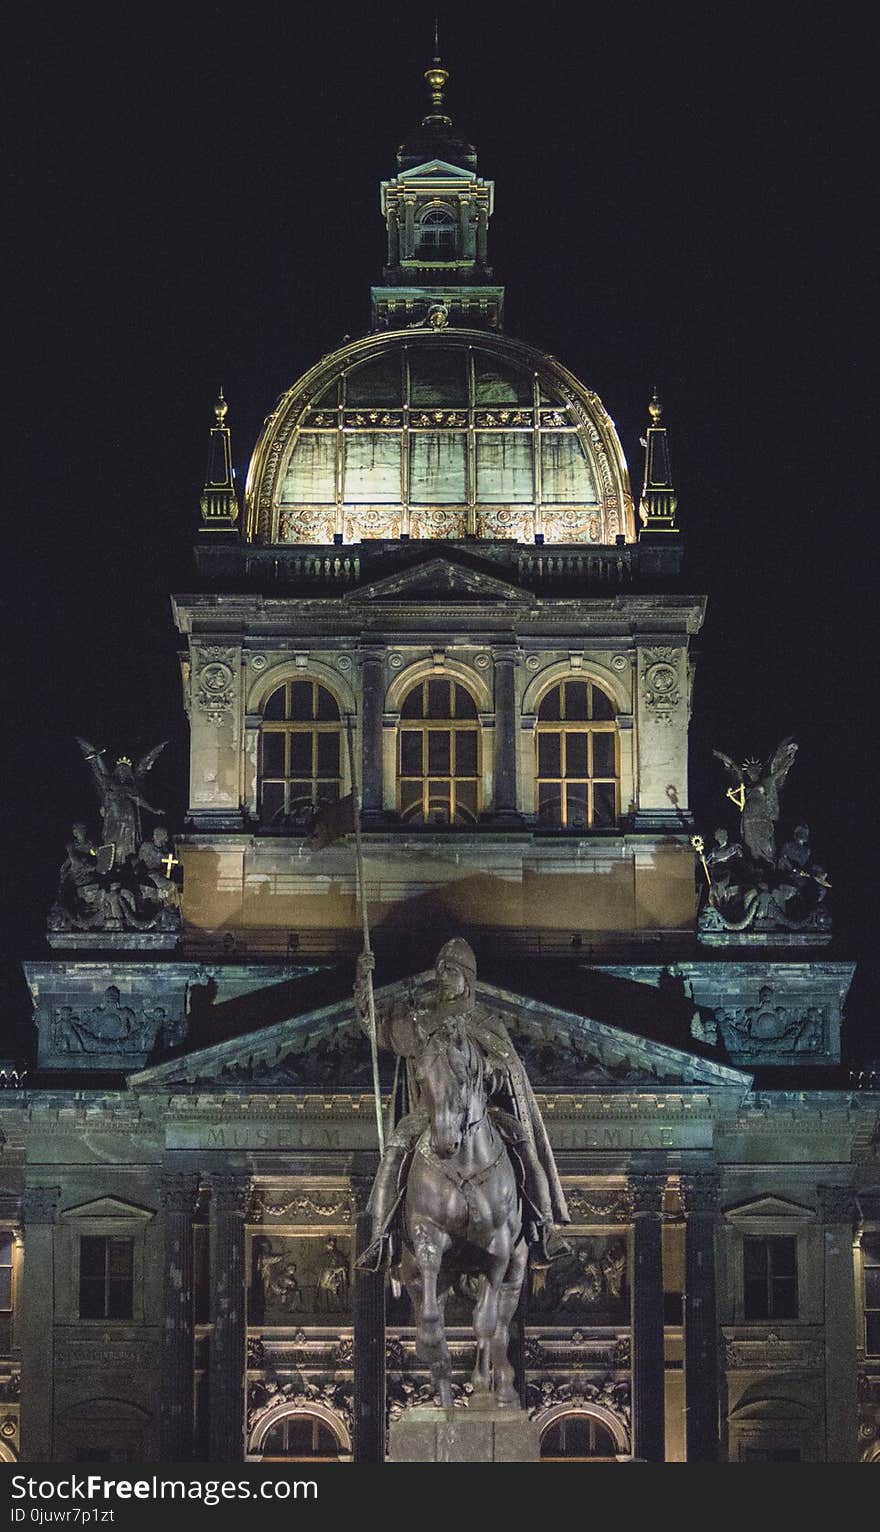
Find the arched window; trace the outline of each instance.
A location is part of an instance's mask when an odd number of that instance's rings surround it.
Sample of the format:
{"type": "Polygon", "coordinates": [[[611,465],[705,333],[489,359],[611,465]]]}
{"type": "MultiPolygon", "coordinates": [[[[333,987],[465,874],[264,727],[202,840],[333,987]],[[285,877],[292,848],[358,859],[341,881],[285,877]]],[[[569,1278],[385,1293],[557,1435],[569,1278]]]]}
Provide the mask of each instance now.
{"type": "Polygon", "coordinates": [[[264,825],[308,826],[315,804],[334,801],[340,796],[342,763],[340,714],[338,704],[329,690],[314,680],[297,679],[286,682],[271,693],[264,706],[260,738],[260,818],[264,825]]]}
{"type": "Polygon", "coordinates": [[[542,1432],[540,1440],[540,1453],[542,1461],[566,1461],[617,1460],[618,1450],[611,1432],[605,1424],[584,1409],[557,1416],[542,1432]]]}
{"type": "Polygon", "coordinates": [[[457,244],[457,222],[452,213],[445,209],[433,207],[427,210],[420,218],[418,228],[419,233],[418,254],[438,257],[441,259],[454,257],[457,244]]]}
{"type": "Polygon", "coordinates": [[[604,828],[615,824],[619,810],[618,736],[614,706],[609,696],[592,681],[566,679],[547,692],[540,703],[537,727],[537,795],[539,824],[570,829],[604,828]]]}
{"type": "Polygon", "coordinates": [[[326,1420],[306,1411],[295,1411],[285,1415],[271,1425],[262,1440],[260,1452],[262,1460],[312,1460],[335,1461],[349,1457],[339,1438],[326,1420]]]}
{"type": "Polygon", "coordinates": [[[405,696],[401,709],[398,750],[398,802],[401,818],[412,823],[444,825],[475,825],[481,806],[480,750],[479,725],[475,700],[461,683],[446,677],[433,676],[417,683],[405,696]]]}

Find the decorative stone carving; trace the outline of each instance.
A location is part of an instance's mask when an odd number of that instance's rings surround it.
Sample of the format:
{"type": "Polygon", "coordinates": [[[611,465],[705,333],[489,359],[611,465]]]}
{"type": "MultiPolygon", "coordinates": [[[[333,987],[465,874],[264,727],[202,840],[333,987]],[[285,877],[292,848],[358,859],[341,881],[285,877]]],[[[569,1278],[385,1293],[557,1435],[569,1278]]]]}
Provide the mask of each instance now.
{"type": "Polygon", "coordinates": [[[321,1405],[344,1423],[346,1430],[350,1435],[352,1424],[352,1383],[330,1379],[313,1381],[297,1371],[288,1381],[275,1374],[251,1382],[248,1387],[247,1400],[247,1431],[251,1433],[268,1413],[283,1405],[306,1410],[315,1405],[321,1405]]]}
{"type": "Polygon", "coordinates": [[[401,530],[400,513],[396,510],[384,510],[360,508],[357,513],[347,515],[344,530],[346,542],[355,542],[360,540],[382,538],[399,538],[401,530]]]}
{"type": "Polygon", "coordinates": [[[21,1381],[20,1372],[16,1371],[0,1379],[0,1402],[6,1404],[17,1403],[20,1397],[21,1381]]]}
{"type": "Polygon", "coordinates": [[[335,1235],[319,1238],[312,1235],[284,1236],[256,1236],[253,1241],[250,1304],[251,1319],[259,1323],[287,1324],[293,1315],[300,1319],[310,1314],[318,1324],[324,1316],[334,1315],[337,1321],[350,1312],[351,1241],[347,1236],[335,1235]]]}
{"type": "Polygon", "coordinates": [[[548,1242],[549,1264],[532,1262],[529,1272],[529,1315],[537,1323],[542,1315],[552,1315],[555,1322],[571,1322],[572,1318],[595,1321],[598,1314],[622,1316],[626,1305],[624,1297],[627,1261],[625,1240],[619,1237],[586,1237],[567,1234],[564,1238],[556,1237],[548,1242]]]}
{"type": "Polygon", "coordinates": [[[719,1208],[719,1189],[718,1178],[710,1172],[700,1172],[682,1176],[680,1186],[681,1195],[686,1217],[716,1216],[719,1208]]]}
{"type": "Polygon", "coordinates": [[[574,1186],[566,1188],[566,1197],[573,1224],[581,1221],[590,1222],[595,1219],[603,1222],[628,1223],[632,1216],[633,1207],[631,1191],[628,1187],[606,1191],[574,1186]]]}
{"type": "Polygon", "coordinates": [[[191,1218],[195,1210],[196,1203],[200,1190],[200,1179],[198,1173],[182,1172],[163,1173],[160,1181],[159,1190],[163,1209],[172,1214],[187,1215],[191,1218]]]}
{"type": "Polygon", "coordinates": [[[738,1051],[773,1054],[796,1054],[820,1050],[826,1045],[828,1018],[826,1007],[808,1006],[804,1009],[775,1003],[772,985],[762,985],[754,1004],[742,1007],[721,1009],[716,1013],[716,1019],[728,1048],[738,1051]]]}
{"type": "Polygon", "coordinates": [[[526,668],[531,671],[536,671],[540,668],[541,662],[541,657],[536,654],[529,654],[526,658],[524,663],[526,668]]]}
{"type": "Polygon", "coordinates": [[[681,650],[666,646],[643,650],[641,657],[642,664],[641,675],[644,703],[649,715],[658,722],[670,724],[682,700],[681,650]]]}
{"type": "Polygon", "coordinates": [[[267,656],[262,653],[258,653],[251,656],[251,665],[254,670],[258,672],[262,672],[267,668],[268,662],[267,656]]]}
{"type": "MultiPolygon", "coordinates": [[[[389,1376],[386,1381],[386,1403],[389,1422],[395,1420],[406,1410],[420,1405],[431,1406],[435,1404],[436,1391],[432,1382],[411,1373],[402,1373],[389,1376]]],[[[471,1387],[455,1380],[451,1382],[452,1403],[454,1408],[467,1408],[471,1387]]]]}
{"type": "Polygon", "coordinates": [[[759,1371],[767,1369],[791,1371],[814,1371],[823,1369],[825,1364],[825,1348],[821,1341],[799,1339],[785,1340],[773,1331],[760,1339],[743,1339],[725,1336],[723,1340],[724,1364],[729,1371],[759,1371]]]}
{"type": "Polygon", "coordinates": [[[629,1183],[632,1201],[633,1217],[647,1216],[662,1217],[663,1201],[667,1177],[647,1174],[632,1177],[629,1183]]]}
{"type": "Polygon", "coordinates": [[[551,543],[599,543],[601,539],[601,517],[597,514],[587,514],[579,510],[549,510],[545,508],[543,514],[543,523],[545,538],[551,543]]]}
{"type": "Polygon", "coordinates": [[[611,666],[616,672],[620,673],[624,671],[628,668],[628,660],[626,655],[622,654],[615,654],[611,660],[611,666]]]}
{"type": "Polygon", "coordinates": [[[254,1219],[269,1217],[285,1221],[297,1220],[310,1221],[314,1219],[334,1219],[339,1222],[348,1222],[355,1216],[351,1199],[346,1191],[323,1198],[313,1192],[298,1193],[282,1200],[269,1201],[270,1193],[255,1187],[253,1206],[251,1210],[254,1219]]]}
{"type": "MultiPolygon", "coordinates": [[[[279,535],[281,542],[329,544],[333,542],[335,530],[335,509],[324,507],[283,511],[280,517],[279,535]]],[[[267,499],[261,503],[261,507],[268,511],[271,501],[267,499]]]]}
{"type": "Polygon", "coordinates": [[[601,1405],[620,1420],[628,1432],[631,1418],[631,1398],[629,1381],[608,1376],[596,1382],[578,1375],[573,1378],[558,1376],[531,1381],[527,1385],[527,1409],[532,1416],[558,1405],[570,1405],[572,1409],[583,1408],[592,1404],[601,1405]]]}
{"type": "Polygon", "coordinates": [[[177,1045],[185,1037],[187,1025],[183,1018],[170,1018],[163,1006],[141,1006],[137,1009],[123,1002],[119,990],[114,986],[109,986],[98,1004],[88,1008],[75,1009],[69,1005],[54,1007],[51,1021],[51,1049],[54,1054],[74,1055],[81,1054],[96,1055],[145,1056],[158,1047],[166,1048],[177,1045]]]}

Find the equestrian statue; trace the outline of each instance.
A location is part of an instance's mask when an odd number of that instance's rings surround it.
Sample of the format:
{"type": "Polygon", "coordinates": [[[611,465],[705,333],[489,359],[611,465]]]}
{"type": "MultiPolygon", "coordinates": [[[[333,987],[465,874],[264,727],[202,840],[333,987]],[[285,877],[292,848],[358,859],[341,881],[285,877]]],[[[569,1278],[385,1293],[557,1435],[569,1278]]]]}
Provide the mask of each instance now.
{"type": "MultiPolygon", "coordinates": [[[[499,1405],[519,1405],[508,1355],[509,1327],[519,1300],[530,1250],[546,1263],[546,1238],[553,1225],[571,1221],[538,1104],[503,1020],[476,1000],[476,957],[467,942],[457,936],[444,945],[435,962],[433,987],[376,1007],[376,1042],[399,1057],[391,1108],[398,1119],[387,1141],[371,1194],[372,1237],[357,1265],[374,1272],[390,1266],[407,1288],[415,1314],[417,1353],[430,1367],[442,1407],[452,1405],[451,1366],[445,1331],[445,1304],[453,1290],[473,1299],[477,1357],[472,1380],[475,1393],[499,1405]]],[[[359,958],[354,997],[359,1023],[370,1034],[369,1003],[374,956],[368,950],[359,958]]]]}

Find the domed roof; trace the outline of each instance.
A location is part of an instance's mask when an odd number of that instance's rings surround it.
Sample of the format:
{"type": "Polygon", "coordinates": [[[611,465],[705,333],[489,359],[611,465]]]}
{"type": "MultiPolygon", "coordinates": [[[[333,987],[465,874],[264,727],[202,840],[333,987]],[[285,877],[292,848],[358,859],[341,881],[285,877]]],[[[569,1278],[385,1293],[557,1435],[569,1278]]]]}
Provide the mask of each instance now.
{"type": "Polygon", "coordinates": [[[473,330],[416,328],[370,335],[323,358],[281,397],[255,448],[247,479],[247,539],[263,543],[355,543],[367,538],[504,539],[526,542],[610,544],[619,536],[635,541],[633,506],[625,460],[616,431],[600,400],[552,357],[501,334],[473,330]]]}

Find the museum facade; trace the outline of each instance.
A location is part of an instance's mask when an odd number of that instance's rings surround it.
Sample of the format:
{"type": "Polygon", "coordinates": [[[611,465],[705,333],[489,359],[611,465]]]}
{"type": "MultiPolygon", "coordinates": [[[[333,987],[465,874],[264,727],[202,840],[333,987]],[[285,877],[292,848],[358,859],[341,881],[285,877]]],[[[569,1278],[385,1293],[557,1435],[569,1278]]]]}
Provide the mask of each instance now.
{"type": "MultiPolygon", "coordinates": [[[[682,540],[661,402],[650,400],[638,505],[617,431],[598,396],[557,360],[503,332],[504,291],[488,262],[494,188],[446,114],[446,70],[434,60],[428,112],[380,189],[388,250],[367,334],[322,358],[284,393],[262,429],[239,505],[225,399],[216,404],[191,587],[173,598],[190,743],[187,827],[173,842],[149,828],[149,758],[111,762],[83,741],[83,801],[101,809],[73,832],[43,954],[25,963],[34,1006],[34,1055],[7,1074],[0,1104],[0,1457],[14,1461],[384,1460],[388,1422],[432,1393],[405,1302],[383,1276],[354,1267],[371,1231],[367,1202],[378,1160],[370,1052],[351,1001],[355,959],[363,940],[352,804],[360,802],[365,892],[380,1006],[426,991],[440,944],[462,935],[476,952],[478,1003],[505,1022],[541,1107],[572,1218],[531,1265],[511,1347],[520,1398],[539,1428],[544,1460],[880,1461],[880,1092],[850,1088],[841,1072],[841,1027],[853,966],[834,946],[825,874],[785,812],[783,787],[795,750],[733,770],[728,837],[695,841],[688,795],[688,734],[694,653],[707,602],[682,584],[682,540]]],[[[473,1344],[464,1300],[448,1308],[457,1407],[467,1408],[473,1344]]],[[[381,1059],[385,1106],[393,1076],[381,1059]]]]}

